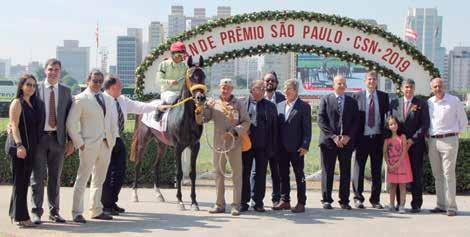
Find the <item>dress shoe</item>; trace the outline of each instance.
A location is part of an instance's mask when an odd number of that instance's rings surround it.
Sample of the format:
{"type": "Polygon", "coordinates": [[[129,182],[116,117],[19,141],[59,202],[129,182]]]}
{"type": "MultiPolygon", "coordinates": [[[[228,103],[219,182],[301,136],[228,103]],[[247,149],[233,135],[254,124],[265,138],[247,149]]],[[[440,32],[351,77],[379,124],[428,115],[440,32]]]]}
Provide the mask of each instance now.
{"type": "Polygon", "coordinates": [[[249,205],[245,204],[241,204],[240,209],[239,211],[242,212],[247,212],[249,209],[249,205]]]}
{"type": "Polygon", "coordinates": [[[330,203],[326,202],[325,201],[322,205],[323,209],[333,209],[332,205],[330,203]]]}
{"type": "Polygon", "coordinates": [[[262,206],[255,206],[253,207],[254,211],[259,212],[265,212],[266,211],[264,207],[262,206]]]}
{"type": "Polygon", "coordinates": [[[49,220],[50,220],[57,223],[64,223],[67,221],[57,213],[52,214],[52,212],[49,216],[49,220]]]}
{"type": "Polygon", "coordinates": [[[364,202],[358,201],[360,200],[355,200],[355,207],[359,209],[365,209],[365,207],[363,203],[364,202]]]}
{"type": "Polygon", "coordinates": [[[345,210],[350,210],[353,208],[348,204],[340,204],[340,207],[345,210]]]}
{"type": "Polygon", "coordinates": [[[451,216],[450,217],[458,215],[457,214],[457,212],[453,210],[447,210],[447,216],[451,216]]]}
{"type": "Polygon", "coordinates": [[[103,212],[108,215],[114,216],[118,216],[119,214],[119,212],[114,208],[103,208],[103,212]]]}
{"type": "Polygon", "coordinates": [[[27,221],[20,221],[18,222],[18,226],[21,228],[33,228],[37,226],[30,220],[25,220],[27,221]]]}
{"type": "Polygon", "coordinates": [[[240,214],[240,210],[239,212],[238,208],[232,208],[231,211],[231,215],[234,216],[239,216],[240,214]]]}
{"type": "Polygon", "coordinates": [[[86,220],[85,219],[82,215],[78,215],[72,219],[74,220],[72,221],[79,223],[84,223],[82,224],[86,223],[86,220]]]}
{"type": "Polygon", "coordinates": [[[436,207],[430,210],[431,213],[444,213],[447,211],[438,207],[436,207]]]}
{"type": "Polygon", "coordinates": [[[298,204],[293,208],[290,210],[294,213],[301,213],[305,212],[305,205],[301,204],[298,204]]]}
{"type": "Polygon", "coordinates": [[[105,220],[111,220],[114,218],[110,215],[108,215],[104,213],[102,213],[97,216],[92,217],[92,219],[105,220]]]}
{"type": "Polygon", "coordinates": [[[41,218],[40,216],[34,213],[31,214],[31,219],[32,223],[38,225],[42,223],[41,218]]]}
{"type": "Polygon", "coordinates": [[[275,210],[287,210],[291,209],[290,202],[281,201],[278,205],[273,207],[272,209],[275,210]]]}
{"type": "Polygon", "coordinates": [[[410,213],[420,213],[421,212],[421,208],[412,208],[410,211],[410,213]]]}
{"type": "Polygon", "coordinates": [[[383,206],[379,203],[372,203],[372,207],[376,209],[383,209],[383,206]]]}
{"type": "Polygon", "coordinates": [[[125,211],[125,209],[120,207],[117,205],[115,205],[114,210],[115,210],[119,213],[124,213],[125,211]]]}
{"type": "Polygon", "coordinates": [[[278,201],[273,201],[272,206],[273,207],[277,206],[277,204],[278,206],[280,202],[278,201]]]}
{"type": "Polygon", "coordinates": [[[209,210],[209,213],[213,214],[224,213],[225,213],[225,208],[217,207],[213,207],[213,208],[209,210]]]}

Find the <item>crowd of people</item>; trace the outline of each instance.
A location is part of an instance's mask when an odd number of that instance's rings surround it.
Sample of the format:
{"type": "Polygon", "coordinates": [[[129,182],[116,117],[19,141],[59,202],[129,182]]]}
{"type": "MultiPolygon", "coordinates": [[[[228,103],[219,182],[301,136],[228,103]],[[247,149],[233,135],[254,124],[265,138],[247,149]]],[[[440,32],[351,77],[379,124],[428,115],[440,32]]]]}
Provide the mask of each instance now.
{"type": "MultiPolygon", "coordinates": [[[[86,78],[87,89],[73,97],[69,88],[60,83],[61,62],[55,59],[47,60],[44,69],[46,79],[40,82],[31,74],[26,74],[19,79],[16,97],[11,104],[9,112],[10,121],[6,148],[12,164],[13,186],[9,215],[21,227],[33,227],[42,223],[45,182],[47,177],[48,219],[58,223],[67,222],[60,214],[60,179],[64,160],[78,149],[80,161],[73,189],[72,220],[78,223],[87,223],[84,214],[84,191],[91,175],[89,216],[93,219],[110,220],[126,210],[117,204],[125,173],[127,152],[121,136],[128,113],[141,114],[157,110],[164,112],[173,101],[183,83],[180,79],[187,69],[183,64],[184,46],[179,42],[171,46],[172,56],[160,64],[157,79],[161,81],[163,102],[150,104],[134,101],[121,94],[122,84],[117,76],[105,76],[99,70],[93,69],[86,78]],[[31,183],[31,213],[28,209],[27,194],[31,183]]],[[[468,122],[462,103],[455,97],[445,92],[442,79],[436,78],[429,84],[434,95],[427,102],[414,96],[415,82],[407,78],[402,85],[404,96],[390,102],[387,93],[377,90],[377,73],[371,70],[365,77],[366,90],[350,96],[345,93],[347,86],[345,77],[338,75],[333,80],[334,92],[321,98],[318,120],[320,131],[319,143],[322,177],[322,206],[326,209],[333,209],[332,191],[336,162],[338,158],[340,175],[339,204],[342,209],[350,210],[350,186],[352,182],[355,208],[364,208],[364,172],[368,157],[371,165],[372,185],[369,201],[373,208],[383,209],[380,199],[382,180],[382,165],[385,160],[387,181],[390,185],[390,211],[405,212],[406,184],[410,184],[412,193],[411,212],[420,213],[423,201],[423,156],[427,148],[436,185],[437,203],[432,213],[446,212],[449,216],[457,215],[455,169],[460,134],[466,127],[468,122]],[[356,155],[352,163],[353,151],[356,155]]],[[[233,173],[232,180],[234,185],[231,214],[236,215],[249,210],[250,206],[257,212],[265,212],[266,174],[269,166],[272,180],[272,210],[290,210],[295,213],[304,212],[307,201],[304,168],[305,156],[309,149],[312,133],[311,106],[299,98],[299,81],[292,79],[285,80],[283,93],[277,91],[279,80],[275,72],[268,72],[263,79],[252,81],[247,98],[237,98],[232,93],[234,87],[230,78],[221,79],[219,85],[220,97],[208,100],[201,114],[203,121],[214,121],[214,147],[226,146],[228,140],[233,139],[233,145],[223,159],[214,151],[216,195],[215,205],[209,213],[225,213],[225,175],[222,167],[229,163],[233,173]],[[297,204],[291,208],[290,170],[292,166],[297,188],[297,204]],[[248,137],[252,145],[242,151],[243,137],[248,137]]]]}

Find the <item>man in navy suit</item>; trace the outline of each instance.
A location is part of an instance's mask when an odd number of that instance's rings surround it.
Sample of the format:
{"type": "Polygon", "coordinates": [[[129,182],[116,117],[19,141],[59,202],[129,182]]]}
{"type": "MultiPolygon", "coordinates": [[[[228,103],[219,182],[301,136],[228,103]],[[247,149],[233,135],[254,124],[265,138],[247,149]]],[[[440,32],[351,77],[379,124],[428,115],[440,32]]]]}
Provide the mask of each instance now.
{"type": "Polygon", "coordinates": [[[272,209],[277,210],[291,209],[293,213],[305,212],[306,194],[306,187],[304,171],[304,156],[308,151],[311,138],[311,110],[310,105],[298,98],[299,84],[295,79],[290,79],[285,81],[284,90],[287,100],[282,102],[277,105],[279,128],[280,160],[279,160],[281,191],[281,202],[272,209]],[[290,191],[289,170],[291,163],[293,168],[297,185],[297,195],[298,203],[294,208],[290,209],[290,191]]]}
{"type": "Polygon", "coordinates": [[[346,85],[346,80],[341,74],[334,78],[333,84],[334,92],[321,98],[320,109],[318,117],[318,125],[320,128],[320,136],[319,140],[321,155],[322,177],[322,203],[324,209],[332,209],[331,203],[333,202],[332,195],[332,190],[334,179],[334,174],[337,157],[338,158],[340,169],[340,185],[339,194],[340,200],[339,202],[342,209],[350,210],[351,206],[349,205],[351,166],[351,158],[354,147],[354,140],[358,128],[357,124],[358,120],[358,107],[357,103],[352,97],[345,95],[346,85]]]}
{"type": "Polygon", "coordinates": [[[406,136],[409,147],[408,151],[413,177],[413,181],[411,184],[412,202],[411,200],[412,213],[416,213],[420,212],[423,201],[422,192],[423,188],[422,184],[423,174],[423,162],[424,152],[426,148],[425,140],[425,136],[428,131],[430,122],[428,107],[427,102],[415,97],[414,98],[415,86],[415,82],[411,79],[405,79],[402,84],[402,90],[404,94],[404,97],[393,100],[390,105],[391,113],[394,116],[404,125],[403,129],[406,136]]]}
{"type": "MultiPolygon", "coordinates": [[[[281,92],[277,91],[279,81],[275,72],[271,70],[271,72],[266,73],[263,79],[264,81],[266,90],[265,95],[265,99],[270,101],[276,105],[286,99],[284,95],[281,92]]],[[[279,204],[281,196],[280,191],[280,186],[279,163],[279,153],[275,153],[274,155],[268,158],[268,162],[271,173],[272,187],[272,199],[273,207],[279,204]]]]}
{"type": "Polygon", "coordinates": [[[354,199],[356,208],[365,208],[363,204],[365,199],[363,195],[364,183],[364,172],[367,159],[370,155],[370,160],[372,180],[371,196],[369,200],[373,208],[380,209],[384,209],[380,202],[380,197],[382,180],[381,176],[383,157],[384,131],[385,117],[389,110],[389,99],[387,93],[377,90],[377,85],[378,75],[374,70],[367,73],[365,78],[366,90],[357,93],[353,96],[357,100],[359,111],[359,128],[357,136],[356,149],[356,155],[353,172],[353,188],[355,195],[354,199]]]}

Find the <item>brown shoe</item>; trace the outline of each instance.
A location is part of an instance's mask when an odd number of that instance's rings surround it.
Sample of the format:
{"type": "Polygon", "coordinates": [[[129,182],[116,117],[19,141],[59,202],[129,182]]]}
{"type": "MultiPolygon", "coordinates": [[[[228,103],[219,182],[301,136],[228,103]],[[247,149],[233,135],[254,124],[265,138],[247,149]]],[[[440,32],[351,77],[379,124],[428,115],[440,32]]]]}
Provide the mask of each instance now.
{"type": "Polygon", "coordinates": [[[100,215],[92,217],[92,219],[105,220],[111,220],[114,218],[110,215],[108,215],[104,213],[101,213],[100,215]]]}
{"type": "Polygon", "coordinates": [[[305,205],[301,204],[298,203],[295,207],[290,210],[294,213],[301,213],[305,212],[305,205]]]}
{"type": "Polygon", "coordinates": [[[225,213],[225,208],[218,207],[214,207],[210,209],[209,212],[211,214],[225,213]]]}
{"type": "Polygon", "coordinates": [[[280,203],[272,208],[274,210],[287,210],[291,209],[290,202],[281,201],[280,203]]]}

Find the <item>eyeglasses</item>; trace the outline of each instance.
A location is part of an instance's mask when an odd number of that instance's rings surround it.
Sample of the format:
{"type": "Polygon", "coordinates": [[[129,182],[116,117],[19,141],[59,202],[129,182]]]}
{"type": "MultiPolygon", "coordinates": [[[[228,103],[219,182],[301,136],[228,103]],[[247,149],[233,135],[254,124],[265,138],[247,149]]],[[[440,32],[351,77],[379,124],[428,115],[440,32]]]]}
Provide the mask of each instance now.
{"type": "Polygon", "coordinates": [[[26,86],[32,88],[36,88],[36,84],[34,83],[25,83],[26,86]]]}
{"type": "Polygon", "coordinates": [[[92,82],[95,84],[102,84],[104,80],[93,79],[92,82]]]}

